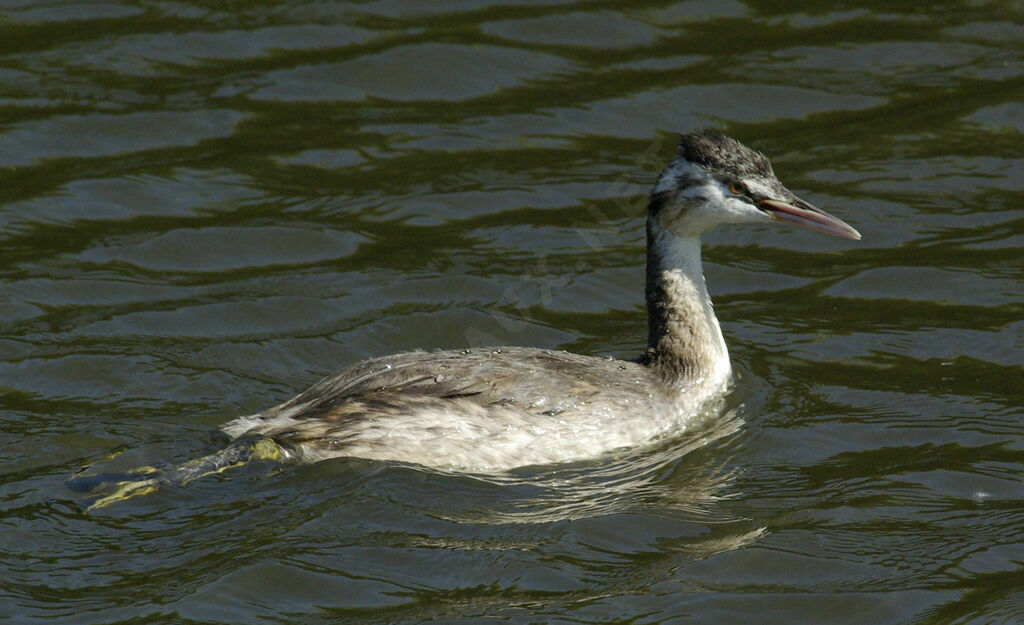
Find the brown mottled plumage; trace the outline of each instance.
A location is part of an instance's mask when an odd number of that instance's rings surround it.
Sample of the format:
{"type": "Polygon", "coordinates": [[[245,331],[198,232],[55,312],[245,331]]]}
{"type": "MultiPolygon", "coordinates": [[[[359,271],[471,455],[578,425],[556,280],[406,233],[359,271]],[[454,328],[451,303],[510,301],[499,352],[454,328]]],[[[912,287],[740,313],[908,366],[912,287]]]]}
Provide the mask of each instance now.
{"type": "Polygon", "coordinates": [[[253,416],[236,419],[222,428],[231,436],[259,435],[273,438],[289,456],[309,461],[340,455],[387,459],[462,470],[497,471],[524,465],[575,460],[647,442],[681,427],[706,401],[723,393],[732,377],[727,350],[702,276],[699,234],[719,223],[788,221],[847,238],[859,237],[851,227],[796,198],[776,178],[766,157],[713,130],[683,136],[677,158],[660,177],[651,195],[647,229],[647,288],[649,338],[647,350],[635,361],[623,361],[524,347],[405,353],[357,363],[324,380],[291,401],[253,416]]]}

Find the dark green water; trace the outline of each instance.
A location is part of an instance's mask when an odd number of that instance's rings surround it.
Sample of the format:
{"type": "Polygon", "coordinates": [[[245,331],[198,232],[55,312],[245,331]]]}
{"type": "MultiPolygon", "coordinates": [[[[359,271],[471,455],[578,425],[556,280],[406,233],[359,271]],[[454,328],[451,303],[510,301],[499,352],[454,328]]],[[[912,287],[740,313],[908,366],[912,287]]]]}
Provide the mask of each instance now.
{"type": "Polygon", "coordinates": [[[757,2],[601,3],[374,2],[340,3],[36,2],[0,2],[0,621],[16,623],[545,623],[893,623],[982,624],[1024,622],[1024,9],[1020,2],[757,2]],[[406,349],[513,343],[629,357],[644,344],[642,197],[673,150],[673,133],[713,125],[770,154],[778,174],[794,191],[855,225],[865,236],[858,244],[779,227],[724,227],[706,237],[706,272],[739,379],[723,415],[660,447],[568,467],[527,468],[498,480],[456,476],[356,459],[285,468],[263,463],[88,513],[64,482],[90,462],[120,468],[210,453],[218,423],[281,401],[346,363],[406,349]]]}

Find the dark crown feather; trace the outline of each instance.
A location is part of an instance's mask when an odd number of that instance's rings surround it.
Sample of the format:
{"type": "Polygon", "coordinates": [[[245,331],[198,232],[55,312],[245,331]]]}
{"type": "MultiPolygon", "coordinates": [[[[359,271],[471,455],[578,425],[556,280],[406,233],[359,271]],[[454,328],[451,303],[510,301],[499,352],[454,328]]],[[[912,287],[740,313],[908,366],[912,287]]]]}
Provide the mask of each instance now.
{"type": "Polygon", "coordinates": [[[773,178],[774,174],[771,164],[766,156],[745,146],[736,140],[712,129],[705,129],[699,131],[682,135],[678,153],[684,159],[703,168],[711,174],[737,178],[756,177],[773,178]]]}

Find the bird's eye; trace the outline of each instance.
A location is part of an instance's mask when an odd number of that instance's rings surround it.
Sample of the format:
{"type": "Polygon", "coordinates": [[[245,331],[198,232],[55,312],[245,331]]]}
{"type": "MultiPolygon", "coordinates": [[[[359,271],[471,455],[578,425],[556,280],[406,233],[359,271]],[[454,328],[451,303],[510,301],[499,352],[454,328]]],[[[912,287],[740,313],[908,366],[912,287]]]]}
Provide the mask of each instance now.
{"type": "Polygon", "coordinates": [[[736,195],[741,195],[745,193],[745,188],[741,183],[737,182],[729,182],[728,188],[730,192],[736,195]]]}

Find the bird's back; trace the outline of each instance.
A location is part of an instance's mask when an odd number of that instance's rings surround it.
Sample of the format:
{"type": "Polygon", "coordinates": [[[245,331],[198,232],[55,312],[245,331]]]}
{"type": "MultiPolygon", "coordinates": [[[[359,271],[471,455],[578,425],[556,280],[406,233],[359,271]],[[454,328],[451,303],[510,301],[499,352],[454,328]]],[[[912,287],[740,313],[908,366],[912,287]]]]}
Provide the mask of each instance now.
{"type": "Polygon", "coordinates": [[[444,468],[484,471],[499,471],[518,466],[576,460],[647,441],[679,424],[678,391],[645,366],[633,362],[579,355],[561,351],[516,347],[426,352],[416,351],[358,362],[325,379],[292,400],[256,415],[239,418],[225,425],[223,430],[233,437],[258,434],[272,437],[299,460],[314,461],[336,455],[403,461],[444,468]]]}

